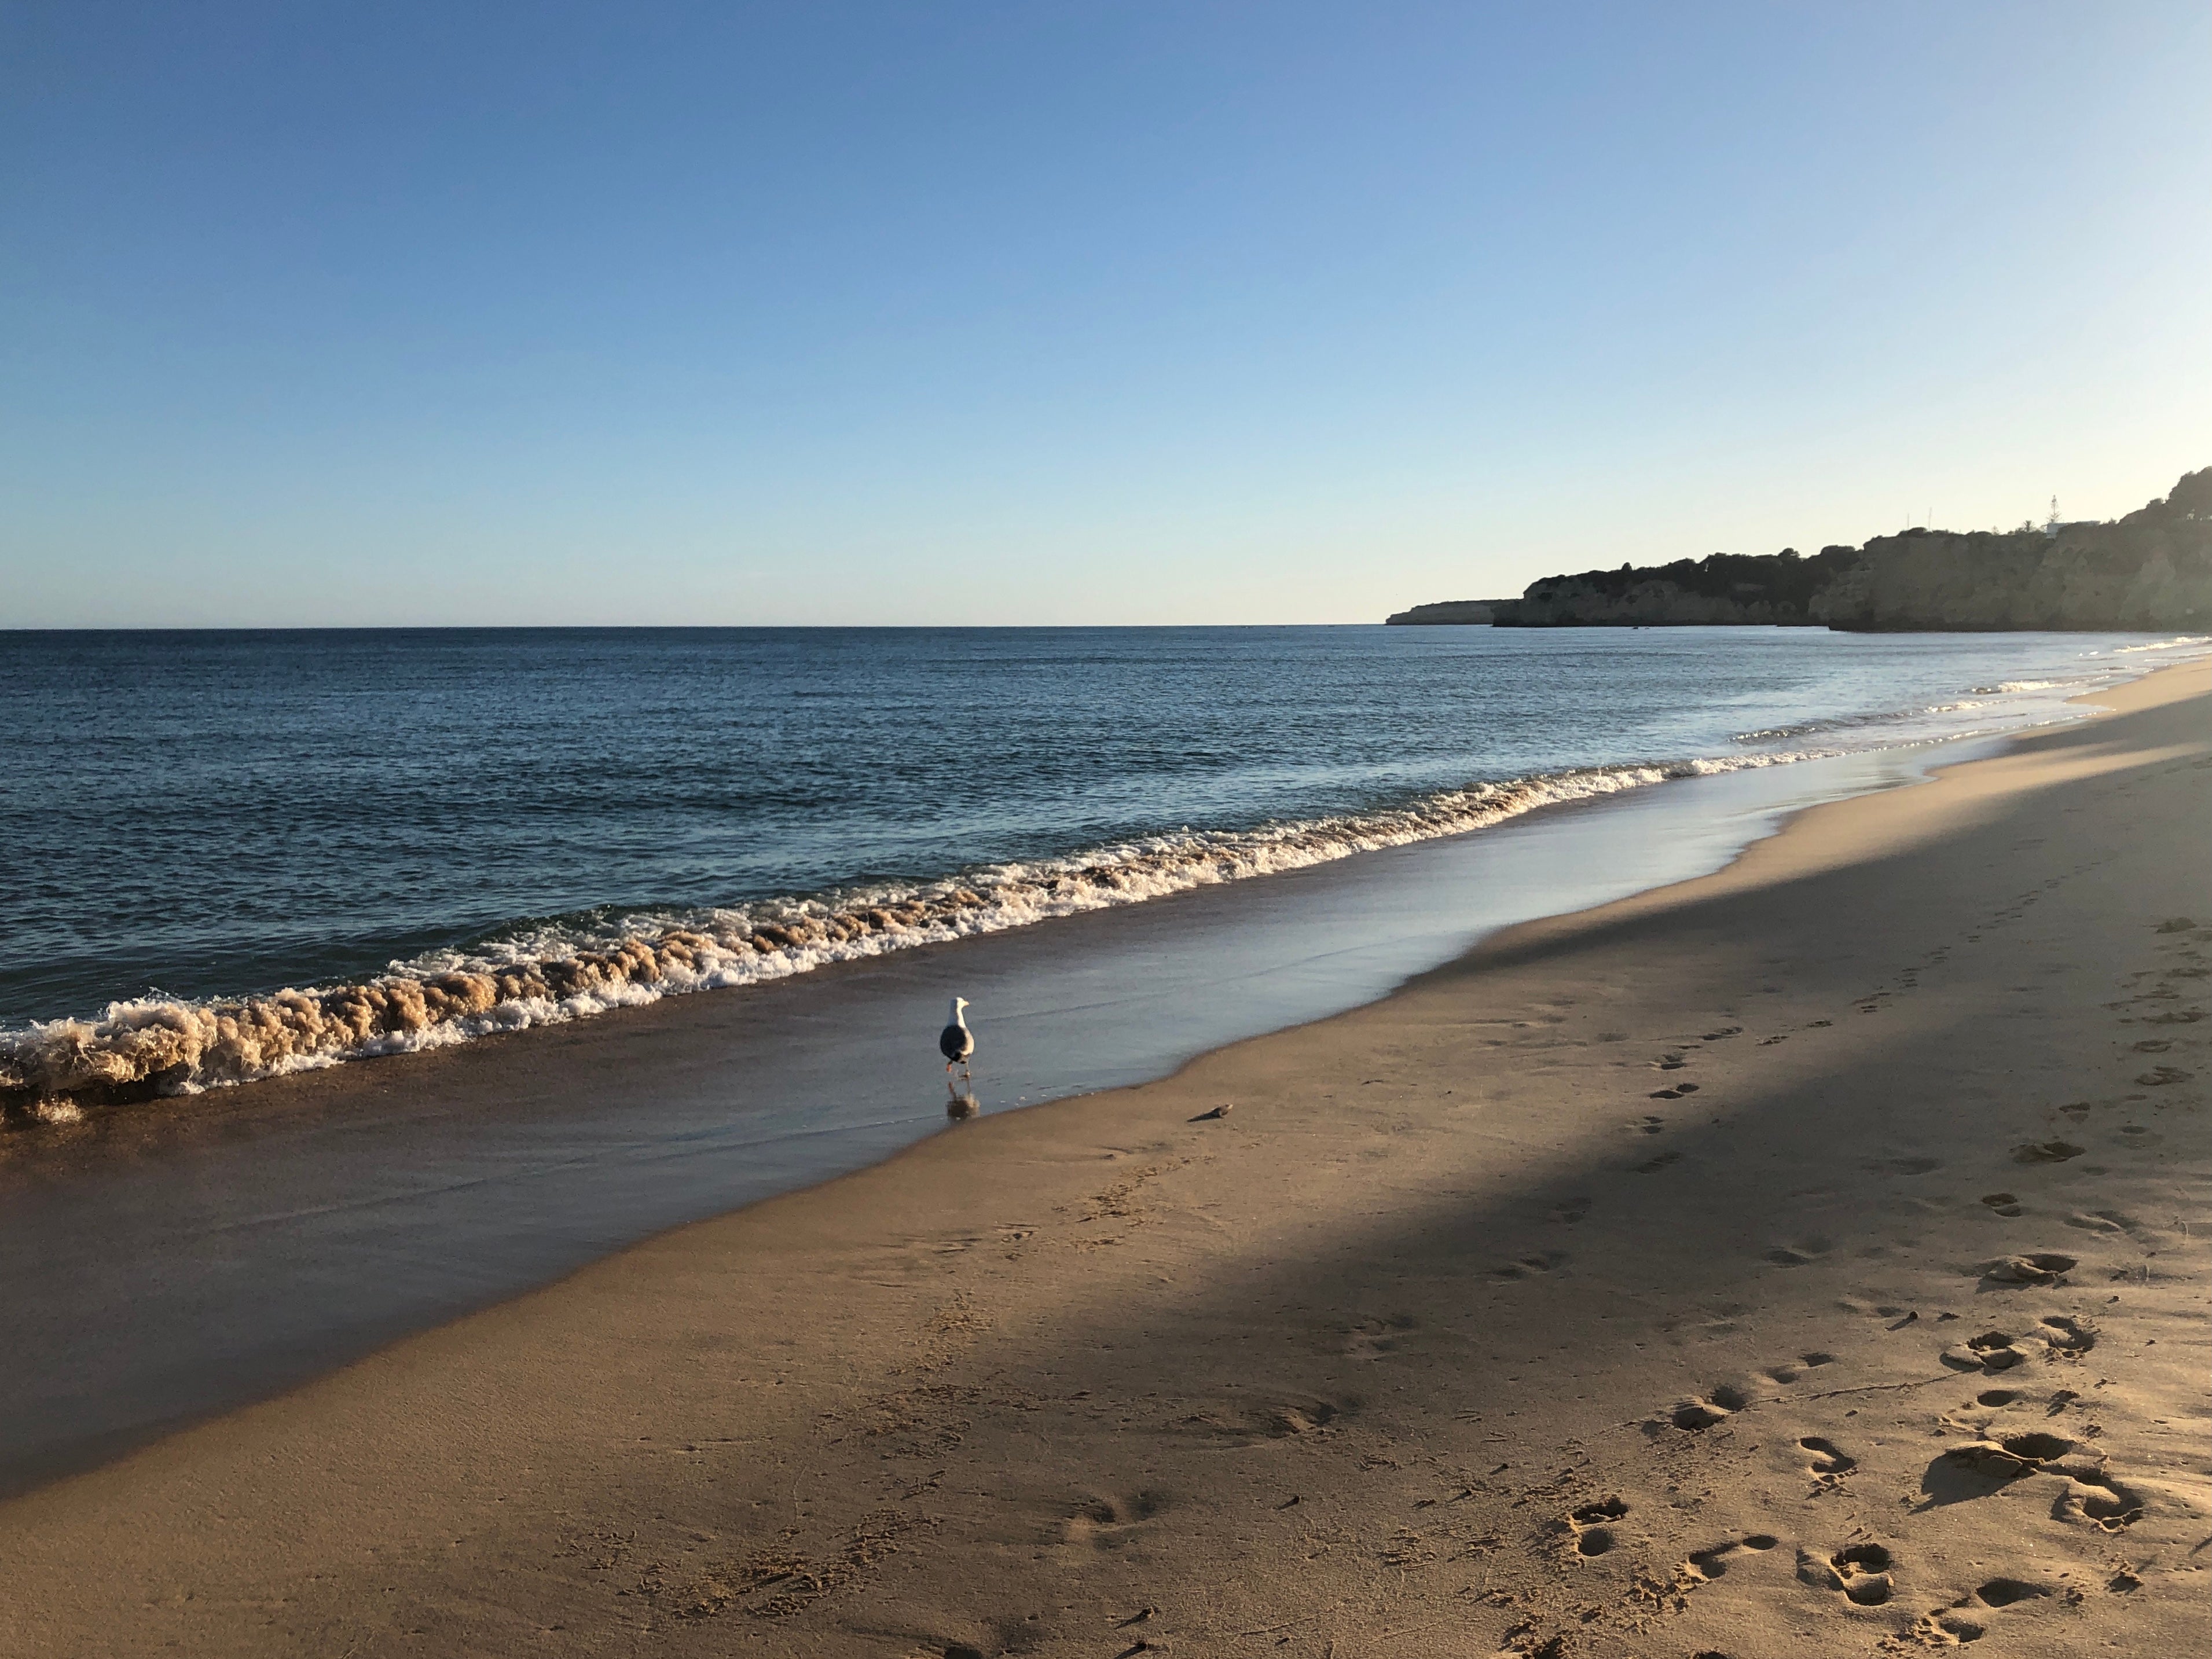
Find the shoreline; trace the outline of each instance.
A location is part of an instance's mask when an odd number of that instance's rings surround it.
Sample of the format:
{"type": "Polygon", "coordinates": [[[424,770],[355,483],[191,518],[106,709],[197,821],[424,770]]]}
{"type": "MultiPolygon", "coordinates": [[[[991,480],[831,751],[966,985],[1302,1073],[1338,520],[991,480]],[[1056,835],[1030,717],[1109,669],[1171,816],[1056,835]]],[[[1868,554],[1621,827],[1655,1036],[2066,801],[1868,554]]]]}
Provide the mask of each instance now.
{"type": "Polygon", "coordinates": [[[1226,1043],[1310,1022],[1377,999],[1504,925],[1601,903],[1717,869],[1805,804],[1909,782],[1972,741],[1750,769],[1540,809],[1477,835],[1431,840],[1278,875],[795,976],[734,999],[682,998],[381,1065],[337,1066],[198,1098],[183,1112],[118,1113],[40,1132],[0,1162],[0,1249],[45,1265],[9,1294],[16,1343],[1,1352],[0,1498],[98,1466],[149,1442],[301,1384],[405,1338],[544,1285],[659,1232],[866,1167],[943,1129],[946,1103],[934,1054],[912,1036],[934,1026],[949,985],[988,1010],[986,1108],[1024,1105],[1153,1080],[1226,1043]]]}
{"type": "Polygon", "coordinates": [[[1940,716],[1989,708],[1998,734],[2050,720],[2057,706],[2033,693],[2130,674],[2120,657],[2134,648],[2191,650],[2185,640],[2148,640],[2069,658],[2061,678],[1954,686],[1947,702],[1821,715],[1686,748],[1571,759],[1564,750],[1495,777],[1425,787],[1382,804],[1338,804],[1235,828],[1152,830],[1052,854],[722,904],[611,906],[514,924],[514,939],[468,943],[228,994],[173,995],[158,989],[108,1003],[99,1015],[78,1010],[0,1028],[0,1127],[63,1126],[120,1107],[178,1099],[368,1060],[397,1058],[585,1019],[696,991],[755,988],[845,963],[861,962],[1492,828],[1559,805],[1629,793],[1656,783],[1880,750],[1833,746],[1843,732],[1883,732],[1896,748],[1989,732],[1942,732],[1940,716]]]}
{"type": "Polygon", "coordinates": [[[1161,1081],[981,1118],[851,1175],[664,1234],[561,1280],[0,1508],[27,1588],[4,1615],[19,1651],[301,1651],[1085,1653],[1155,1647],[1278,1653],[1827,1651],[2006,1633],[2009,1651],[2185,1643],[2201,1609],[2203,1221],[2183,1178],[2203,1172],[2205,872],[2202,857],[2212,672],[2200,664],[2097,695],[2115,714],[2025,738],[1925,784],[1813,808],[1713,875],[1508,930],[1376,1003],[1205,1054],[1161,1081]]]}

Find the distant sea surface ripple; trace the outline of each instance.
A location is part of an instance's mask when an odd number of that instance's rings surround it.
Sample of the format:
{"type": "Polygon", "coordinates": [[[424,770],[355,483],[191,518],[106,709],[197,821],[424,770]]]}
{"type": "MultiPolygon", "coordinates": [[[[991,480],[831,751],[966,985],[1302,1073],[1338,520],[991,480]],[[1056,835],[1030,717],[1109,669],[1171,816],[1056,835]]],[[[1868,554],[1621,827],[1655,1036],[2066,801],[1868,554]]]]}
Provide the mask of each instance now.
{"type": "Polygon", "coordinates": [[[11,757],[0,781],[0,1103],[67,1117],[76,1100],[179,1092],[803,971],[823,963],[971,934],[1475,828],[1539,807],[1702,773],[2024,726],[2068,718],[2067,697],[2208,649],[2207,641],[2090,635],[1853,635],[1806,629],[1514,630],[1351,627],[1281,629],[466,630],[0,634],[0,678],[11,757]]]}

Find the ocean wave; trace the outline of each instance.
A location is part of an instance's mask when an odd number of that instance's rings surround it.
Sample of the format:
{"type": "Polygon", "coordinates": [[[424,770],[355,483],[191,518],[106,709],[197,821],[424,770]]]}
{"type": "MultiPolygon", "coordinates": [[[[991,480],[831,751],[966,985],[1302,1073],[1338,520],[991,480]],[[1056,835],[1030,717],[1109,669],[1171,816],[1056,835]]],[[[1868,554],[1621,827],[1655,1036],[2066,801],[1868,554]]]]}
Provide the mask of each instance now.
{"type": "Polygon", "coordinates": [[[1049,860],[989,866],[931,884],[892,884],[710,910],[629,914],[611,923],[549,923],[465,952],[435,952],[365,981],[208,1002],[156,997],[112,1004],[98,1018],[50,1020],[0,1034],[0,1112],[56,1122],[76,1119],[86,1106],[195,1093],[363,1058],[420,1051],[703,990],[762,983],[838,963],[1007,929],[1480,829],[1547,806],[1586,800],[1680,778],[1775,765],[1814,757],[1799,750],[1564,771],[1444,791],[1395,808],[1231,831],[1181,830],[1049,860]]]}
{"type": "Polygon", "coordinates": [[[2183,635],[2165,639],[2113,647],[2112,654],[2130,654],[2148,652],[2198,647],[2212,644],[2212,635],[2183,635]]]}
{"type": "Polygon", "coordinates": [[[1975,687],[1963,699],[1910,708],[1819,718],[1735,733],[1730,741],[1744,744],[1764,744],[1827,733],[1840,733],[1880,727],[1895,728],[1904,722],[1931,716],[1966,712],[1989,706],[1978,699],[2003,691],[2033,690],[2057,682],[2035,682],[2002,687],[1975,687]]]}

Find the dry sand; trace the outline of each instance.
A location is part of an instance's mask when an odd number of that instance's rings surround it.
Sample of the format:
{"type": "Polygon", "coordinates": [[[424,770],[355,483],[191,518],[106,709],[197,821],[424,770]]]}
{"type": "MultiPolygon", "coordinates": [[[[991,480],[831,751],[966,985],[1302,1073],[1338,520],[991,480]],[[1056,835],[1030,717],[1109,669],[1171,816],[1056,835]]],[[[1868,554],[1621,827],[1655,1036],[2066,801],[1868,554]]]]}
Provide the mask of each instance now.
{"type": "Polygon", "coordinates": [[[659,1238],[549,1289],[395,1346],[312,1386],[0,1507],[8,1654],[1334,1655],[1866,1653],[1984,1641],[1990,1654],[2196,1651],[2212,1557],[2206,1401],[2206,1020],[2212,965],[2212,671],[2191,667],[2106,696],[2121,711],[1907,789],[1815,810],[1716,877],[1515,931],[1375,1006],[1214,1054],[1163,1083],[964,1124],[879,1168],[659,1238]]]}

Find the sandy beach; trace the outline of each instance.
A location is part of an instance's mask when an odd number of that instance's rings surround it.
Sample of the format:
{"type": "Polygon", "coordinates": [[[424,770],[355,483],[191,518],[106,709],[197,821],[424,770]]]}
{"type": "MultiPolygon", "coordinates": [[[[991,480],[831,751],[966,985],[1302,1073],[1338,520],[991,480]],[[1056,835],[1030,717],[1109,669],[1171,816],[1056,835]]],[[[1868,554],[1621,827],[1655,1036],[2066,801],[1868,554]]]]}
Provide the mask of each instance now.
{"type": "Polygon", "coordinates": [[[774,1654],[1716,1655],[1899,1651],[1989,1640],[1988,1653],[2184,1652],[2201,1640],[2212,1529],[2205,1397],[2207,974],[2212,974],[2212,667],[2160,673],[2100,699],[2112,712],[1909,787],[1816,808],[1716,876],[1510,931],[1375,1006],[1213,1053],[1162,1082],[963,1123],[872,1170],[660,1237],[544,1290],[396,1345],[308,1386],[0,1505],[0,1547],[13,1567],[0,1649],[25,1655],[774,1654]]]}

